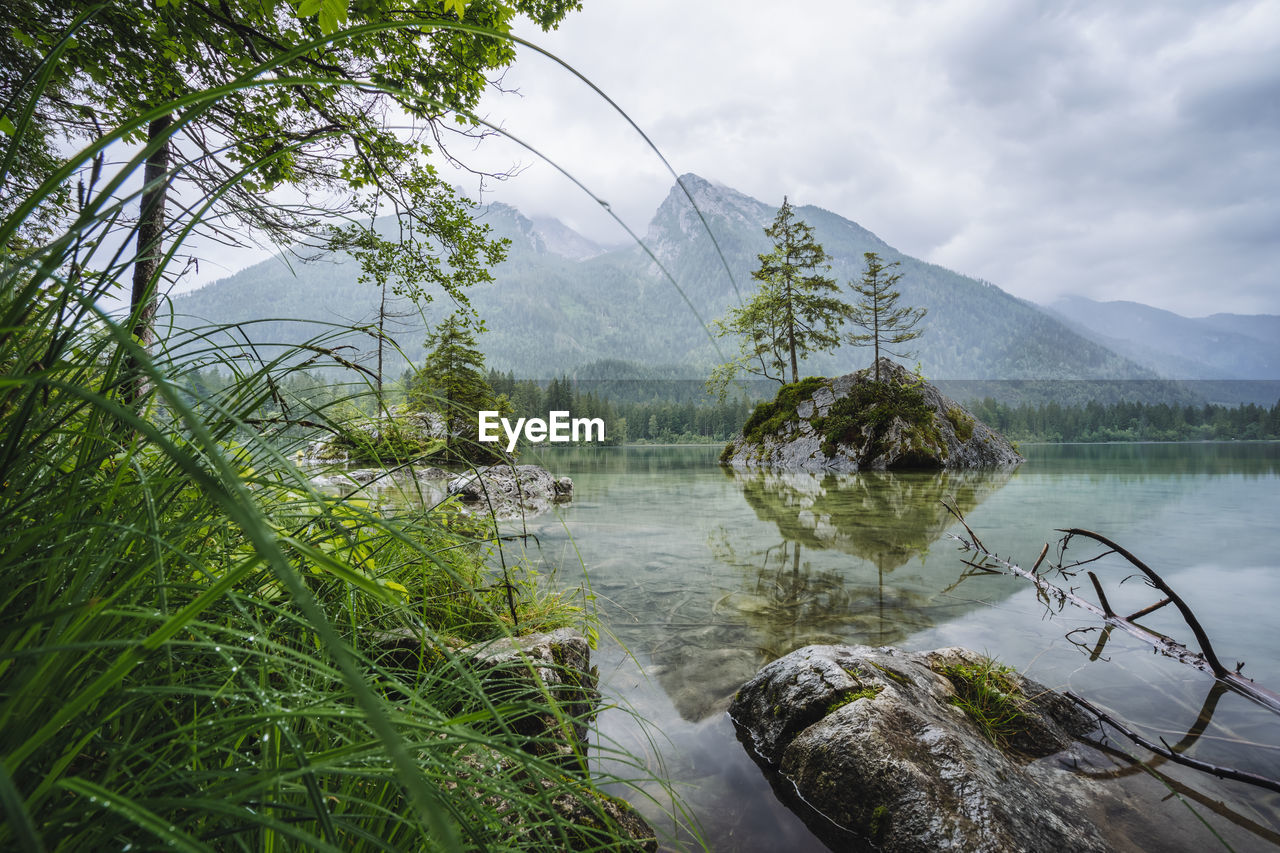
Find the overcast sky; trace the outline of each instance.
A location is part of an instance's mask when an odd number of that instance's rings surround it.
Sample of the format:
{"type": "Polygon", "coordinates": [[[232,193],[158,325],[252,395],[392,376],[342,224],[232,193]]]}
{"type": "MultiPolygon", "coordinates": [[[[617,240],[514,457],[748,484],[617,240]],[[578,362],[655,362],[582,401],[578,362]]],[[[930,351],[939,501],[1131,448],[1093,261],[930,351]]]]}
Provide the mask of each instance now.
{"type": "MultiPolygon", "coordinates": [[[[1195,317],[1219,311],[1280,314],[1280,2],[1142,0],[1036,3],[1025,0],[864,0],[770,4],[725,0],[584,0],[584,7],[552,34],[520,31],[594,80],[647,132],[679,173],[695,172],[771,203],[815,204],[854,220],[904,252],[989,281],[1018,296],[1044,303],[1069,292],[1101,299],[1133,299],[1195,317]]],[[[582,83],[547,60],[525,50],[504,82],[521,93],[489,99],[486,114],[566,167],[640,233],[674,181],[631,129],[582,83]]],[[[488,142],[467,158],[488,166],[526,163],[529,169],[486,195],[532,214],[551,214],[597,240],[619,243],[626,234],[568,180],[526,152],[488,142]]]]}

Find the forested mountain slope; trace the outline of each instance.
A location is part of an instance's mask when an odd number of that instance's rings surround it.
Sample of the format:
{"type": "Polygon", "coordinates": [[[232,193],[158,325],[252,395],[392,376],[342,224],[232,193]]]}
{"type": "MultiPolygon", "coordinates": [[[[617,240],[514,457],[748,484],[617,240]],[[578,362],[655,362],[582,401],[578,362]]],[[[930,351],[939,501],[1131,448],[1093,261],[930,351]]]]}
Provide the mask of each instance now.
{"type": "MultiPolygon", "coordinates": [[[[761,201],[690,174],[681,179],[694,197],[729,266],[727,271],[700,218],[676,185],[652,218],[644,239],[660,266],[639,246],[606,250],[553,219],[532,220],[507,205],[491,204],[480,214],[497,235],[511,239],[508,259],[495,269],[495,283],[474,288],[471,298],[490,330],[478,340],[493,367],[532,377],[549,377],[608,359],[651,365],[677,365],[688,378],[703,378],[712,364],[723,360],[704,328],[751,288],[758,255],[772,248],[763,232],[782,200],[761,201]]],[[[795,208],[833,259],[832,273],[842,285],[861,276],[864,251],[877,251],[885,261],[901,261],[902,303],[928,308],[925,337],[914,343],[925,374],[933,378],[996,379],[1146,378],[1155,374],[1074,330],[1052,315],[989,284],[904,255],[859,225],[832,212],[811,206],[795,208]]],[[[173,300],[181,325],[192,325],[195,317],[219,323],[283,317],[347,324],[371,323],[377,302],[376,288],[357,283],[358,267],[348,258],[334,258],[290,266],[277,257],[173,300]]],[[[852,371],[870,362],[870,349],[846,349],[811,360],[806,372],[830,375],[852,371]]],[[[411,362],[421,360],[425,318],[415,315],[400,319],[393,333],[411,362]]],[[[288,342],[312,335],[296,324],[256,323],[250,333],[259,341],[288,342]]],[[[452,305],[427,305],[425,322],[435,324],[452,310],[452,305]]],[[[372,347],[368,335],[357,335],[352,342],[366,352],[372,347]]],[[[736,351],[731,340],[717,342],[725,359],[736,351]]]]}

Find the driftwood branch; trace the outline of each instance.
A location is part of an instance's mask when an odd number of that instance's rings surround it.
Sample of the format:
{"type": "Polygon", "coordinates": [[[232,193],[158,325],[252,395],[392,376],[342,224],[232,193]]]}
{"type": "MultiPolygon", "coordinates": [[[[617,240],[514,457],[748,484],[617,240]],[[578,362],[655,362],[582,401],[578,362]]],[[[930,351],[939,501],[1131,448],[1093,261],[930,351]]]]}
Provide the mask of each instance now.
{"type": "MultiPolygon", "coordinates": [[[[969,534],[969,538],[954,536],[964,549],[976,552],[980,560],[967,562],[976,568],[991,569],[993,564],[1007,573],[1021,577],[1035,584],[1043,600],[1057,602],[1059,609],[1069,603],[1097,616],[1109,627],[1117,627],[1152,646],[1156,651],[1207,673],[1235,692],[1276,713],[1280,713],[1280,696],[1236,671],[1227,670],[1220,662],[1209,641],[1207,634],[1188,606],[1159,575],[1122,547],[1095,533],[1075,528],[1063,530],[1067,538],[1077,535],[1092,539],[1115,552],[1140,570],[1167,599],[1126,617],[1114,613],[1101,591],[1101,583],[1089,572],[1101,602],[1100,606],[1077,595],[1073,589],[1062,589],[1034,570],[1030,571],[990,551],[977,538],[956,507],[944,500],[943,505],[961,524],[969,534]],[[1197,652],[1178,642],[1144,627],[1133,620],[1158,609],[1172,602],[1179,610],[1202,650],[1197,652]]],[[[1048,548],[1047,543],[1035,565],[1038,570],[1048,548]]],[[[1094,653],[1101,654],[1101,642],[1094,653]]]]}
{"type": "Polygon", "coordinates": [[[1093,570],[1086,573],[1088,574],[1103,609],[1105,616],[1109,618],[1115,615],[1107,599],[1100,582],[1093,570]]]}
{"type": "Polygon", "coordinates": [[[1074,528],[1059,531],[1071,536],[1082,536],[1098,542],[1125,559],[1142,572],[1178,609],[1184,620],[1192,631],[1204,657],[1216,678],[1222,678],[1229,673],[1219,660],[1206,633],[1194,614],[1181,598],[1174,592],[1160,576],[1138,558],[1119,545],[1099,534],[1086,530],[1074,528]]]}
{"type": "Polygon", "coordinates": [[[1171,599],[1166,598],[1125,617],[1127,620],[1132,621],[1149,614],[1171,603],[1171,599]]]}

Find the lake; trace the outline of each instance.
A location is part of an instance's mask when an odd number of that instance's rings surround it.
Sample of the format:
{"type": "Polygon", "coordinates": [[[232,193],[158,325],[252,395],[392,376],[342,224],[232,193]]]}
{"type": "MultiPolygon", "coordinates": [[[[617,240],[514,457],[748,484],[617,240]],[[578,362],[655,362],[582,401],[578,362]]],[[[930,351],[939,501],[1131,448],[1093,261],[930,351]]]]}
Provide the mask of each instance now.
{"type": "MultiPolygon", "coordinates": [[[[1030,446],[1021,468],[999,472],[812,474],[731,472],[716,465],[719,447],[572,448],[525,455],[575,482],[575,499],[554,514],[529,520],[529,557],[559,585],[590,583],[606,632],[596,656],[608,708],[599,717],[601,737],[645,756],[652,769],[672,780],[712,849],[725,851],[826,849],[777,798],[764,775],[738,741],[725,710],[733,693],[765,663],[809,643],[861,643],[923,650],[959,644],[985,653],[1050,686],[1073,689],[1153,739],[1183,740],[1205,708],[1212,719],[1193,733],[1187,755],[1280,778],[1280,719],[1233,694],[1218,697],[1210,677],[1152,654],[1151,648],[1118,632],[1099,650],[1097,620],[1075,608],[1051,614],[1023,579],[969,572],[951,534],[963,531],[939,501],[953,499],[986,547],[1029,568],[1047,542],[1054,557],[1061,527],[1087,528],[1111,538],[1148,563],[1192,606],[1227,666],[1244,660],[1244,674],[1280,691],[1280,551],[1280,444],[1269,443],[1030,446]]],[[[1133,813],[1107,818],[1177,825],[1188,849],[1280,850],[1280,796],[1156,760],[1148,762],[1166,781],[1118,757],[1113,777],[1137,792],[1133,813]]],[[[1113,556],[1088,566],[1101,575],[1117,612],[1134,612],[1160,597],[1136,579],[1117,585],[1133,570],[1113,556]]],[[[1191,634],[1168,606],[1143,622],[1193,646],[1191,634]]],[[[656,825],[671,831],[672,821],[633,792],[628,795],[656,825]]],[[[1101,551],[1076,538],[1066,557],[1081,560],[1101,551]]],[[[1144,761],[1153,757],[1115,735],[1109,743],[1144,761]]]]}

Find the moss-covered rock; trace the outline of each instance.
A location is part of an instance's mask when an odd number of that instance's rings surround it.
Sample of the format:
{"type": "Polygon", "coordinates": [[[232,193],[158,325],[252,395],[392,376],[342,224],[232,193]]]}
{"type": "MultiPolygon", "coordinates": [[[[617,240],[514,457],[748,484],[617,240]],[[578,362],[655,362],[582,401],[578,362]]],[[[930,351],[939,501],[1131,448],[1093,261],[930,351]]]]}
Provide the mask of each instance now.
{"type": "MultiPolygon", "coordinates": [[[[527,738],[525,748],[531,753],[565,767],[561,778],[526,779],[526,788],[539,784],[553,809],[569,826],[567,834],[556,840],[558,849],[574,851],[607,849],[632,853],[654,853],[658,846],[654,829],[628,802],[598,790],[583,771],[588,750],[587,723],[594,716],[599,702],[597,667],[591,664],[590,641],[574,630],[562,628],[549,632],[502,639],[466,647],[457,652],[496,706],[504,710],[504,724],[527,738]]],[[[477,783],[477,775],[505,772],[500,756],[485,756],[481,746],[464,757],[458,791],[486,796],[486,785],[477,783]]],[[[530,827],[514,809],[510,810],[514,832],[530,835],[541,827],[530,827]]]]}
{"type": "Polygon", "coordinates": [[[756,444],[761,443],[766,436],[775,435],[783,426],[797,419],[797,405],[800,401],[810,399],[817,390],[825,385],[826,381],[820,377],[809,377],[795,383],[784,385],[773,400],[758,403],[743,428],[743,436],[746,441],[756,444]]]}
{"type": "Polygon", "coordinates": [[[449,426],[442,415],[432,411],[422,411],[397,407],[371,416],[350,410],[334,419],[334,431],[325,438],[311,443],[303,452],[303,457],[312,462],[342,462],[367,465],[388,465],[429,459],[448,464],[464,463],[487,464],[505,460],[500,445],[479,443],[475,418],[454,418],[449,426]]]}
{"type": "Polygon", "coordinates": [[[812,377],[783,387],[774,400],[759,404],[744,426],[743,434],[725,446],[720,463],[739,468],[766,467],[799,470],[833,470],[842,471],[917,468],[949,469],[981,467],[1006,467],[1018,464],[1022,458],[1008,442],[922,378],[887,359],[880,359],[878,382],[872,368],[832,379],[812,377]]]}
{"type": "Polygon", "coordinates": [[[1103,788],[1071,770],[1071,761],[1087,762],[1086,753],[1071,753],[1078,737],[1093,731],[1095,724],[1066,698],[970,651],[956,648],[914,653],[861,646],[808,646],[769,664],[740,690],[729,711],[742,737],[780,791],[795,790],[798,813],[835,849],[859,849],[871,844],[886,852],[1048,850],[1098,853],[1110,849],[1103,831],[1084,816],[1092,806],[1112,803],[1103,788]],[[1016,707],[1017,731],[997,744],[956,702],[978,689],[999,692],[1003,705],[1016,707]]]}

